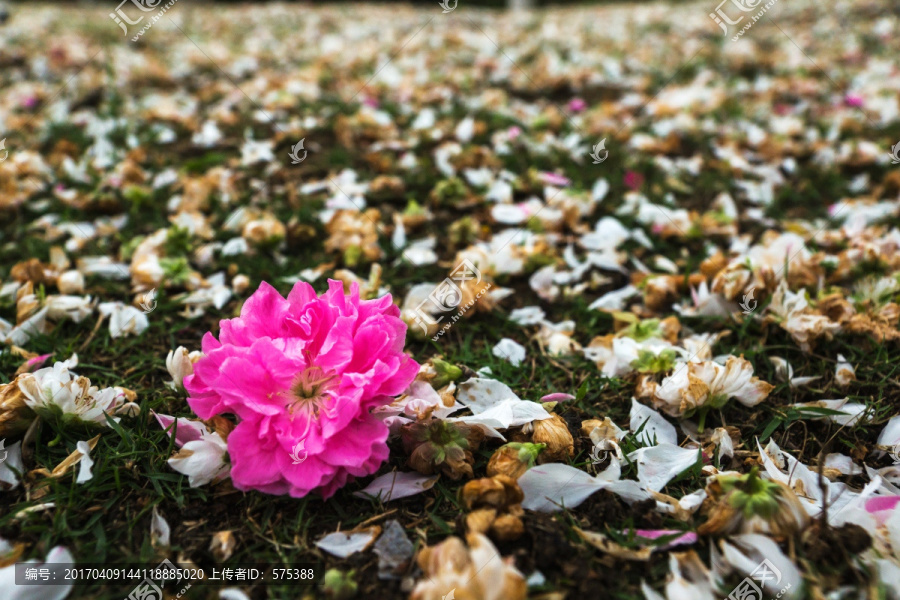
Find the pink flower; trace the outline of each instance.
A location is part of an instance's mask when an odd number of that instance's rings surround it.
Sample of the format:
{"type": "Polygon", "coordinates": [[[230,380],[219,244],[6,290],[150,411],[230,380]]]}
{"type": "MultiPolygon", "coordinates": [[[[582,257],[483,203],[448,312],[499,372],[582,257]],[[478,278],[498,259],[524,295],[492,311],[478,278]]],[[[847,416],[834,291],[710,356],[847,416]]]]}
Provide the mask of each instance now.
{"type": "Polygon", "coordinates": [[[388,427],[370,411],[388,404],[409,386],[420,366],[403,352],[406,328],[390,296],[361,302],[356,283],[346,296],[339,281],[329,281],[329,290],[319,298],[307,282],[297,283],[286,299],[266,282],[246,301],[238,318],[221,321],[219,340],[207,333],[202,340],[203,357],[194,364],[194,374],[183,378],[189,405],[204,420],[225,412],[237,415],[238,423],[227,439],[233,483],[237,489],[303,497],[315,490],[327,499],[352,478],[373,474],[388,457],[388,427]],[[304,461],[295,460],[298,446],[307,453],[304,461]]]}
{"type": "Polygon", "coordinates": [[[521,128],[517,126],[512,126],[508,129],[507,134],[510,140],[514,140],[520,136],[522,132],[521,128]]]}
{"type": "Polygon", "coordinates": [[[847,94],[844,99],[845,105],[849,107],[861,108],[864,103],[863,99],[860,95],[854,94],[847,94]]]}
{"type": "Polygon", "coordinates": [[[643,185],[644,181],[644,176],[637,172],[631,171],[627,171],[624,177],[624,182],[625,186],[632,190],[637,190],[643,185]]]}
{"type": "Polygon", "coordinates": [[[564,176],[556,173],[550,172],[540,172],[540,177],[545,184],[561,187],[568,186],[571,182],[571,180],[564,176]]]}
{"type": "Polygon", "coordinates": [[[568,102],[568,109],[572,112],[578,113],[586,109],[587,105],[583,99],[579,98],[574,98],[568,102]]]}

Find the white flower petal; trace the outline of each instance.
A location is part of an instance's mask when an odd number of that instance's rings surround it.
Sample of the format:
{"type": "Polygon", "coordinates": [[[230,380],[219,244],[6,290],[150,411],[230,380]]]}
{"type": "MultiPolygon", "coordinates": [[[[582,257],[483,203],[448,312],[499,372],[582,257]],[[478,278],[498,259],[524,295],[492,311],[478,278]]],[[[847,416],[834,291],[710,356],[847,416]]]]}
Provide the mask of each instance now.
{"type": "Polygon", "coordinates": [[[658,412],[637,402],[633,397],[630,415],[630,428],[633,433],[641,429],[641,433],[636,436],[639,441],[648,446],[655,443],[677,445],[677,432],[675,426],[670,423],[658,412]]]}
{"type": "Polygon", "coordinates": [[[698,450],[694,448],[683,448],[670,444],[661,444],[648,448],[641,448],[631,453],[627,458],[637,462],[639,482],[647,489],[656,492],[662,490],[669,481],[696,463],[698,458],[698,450]]]}
{"type": "Polygon", "coordinates": [[[322,550],[340,558],[346,558],[355,553],[366,550],[375,540],[380,532],[380,527],[372,527],[367,530],[356,532],[337,532],[329,534],[325,536],[316,542],[316,546],[322,550]]]}
{"type": "Polygon", "coordinates": [[[431,489],[438,479],[438,476],[427,476],[412,472],[390,472],[375,478],[365,489],[353,493],[360,498],[376,497],[385,502],[418,494],[431,489]]]}

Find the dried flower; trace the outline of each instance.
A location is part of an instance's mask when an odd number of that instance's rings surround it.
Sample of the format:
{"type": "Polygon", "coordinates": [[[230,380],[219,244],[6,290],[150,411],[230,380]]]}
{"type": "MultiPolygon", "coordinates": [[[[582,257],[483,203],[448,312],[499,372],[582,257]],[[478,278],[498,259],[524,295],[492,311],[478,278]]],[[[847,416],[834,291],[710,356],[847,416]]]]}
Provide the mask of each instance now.
{"type": "Polygon", "coordinates": [[[738,533],[761,533],[778,537],[792,536],[806,527],[809,522],[808,514],[791,488],[780,482],[759,478],[759,468],[754,466],[748,474],[741,476],[720,476],[707,486],[707,492],[713,505],[708,520],[697,529],[701,535],[726,535],[738,533]]]}
{"type": "Polygon", "coordinates": [[[406,452],[410,454],[409,466],[421,474],[430,475],[439,470],[456,481],[463,476],[472,477],[474,460],[473,453],[477,448],[484,436],[483,432],[479,427],[460,423],[454,423],[433,418],[404,425],[401,431],[401,438],[406,452]]]}
{"type": "Polygon", "coordinates": [[[511,559],[502,559],[494,546],[485,536],[475,533],[467,536],[468,550],[460,538],[450,537],[437,545],[423,548],[416,559],[426,577],[418,582],[412,592],[409,600],[443,600],[453,590],[457,599],[486,600],[525,600],[527,593],[527,585],[523,576],[514,566],[511,559]]]}
{"type": "Polygon", "coordinates": [[[538,455],[538,463],[542,463],[564,461],[574,456],[574,439],[564,419],[557,414],[553,414],[551,418],[532,422],[531,427],[533,428],[532,441],[537,444],[541,444],[545,446],[544,450],[538,455]]]}
{"type": "Polygon", "coordinates": [[[516,480],[534,465],[539,453],[547,446],[543,444],[512,442],[497,449],[491,457],[487,467],[487,476],[504,475],[516,480]]]}

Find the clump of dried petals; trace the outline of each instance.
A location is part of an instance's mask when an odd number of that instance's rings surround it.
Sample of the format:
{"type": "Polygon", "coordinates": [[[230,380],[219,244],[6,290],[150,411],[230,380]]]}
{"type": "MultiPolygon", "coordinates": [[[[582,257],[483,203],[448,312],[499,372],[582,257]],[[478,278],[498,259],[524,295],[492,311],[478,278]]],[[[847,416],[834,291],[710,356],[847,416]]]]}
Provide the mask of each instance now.
{"type": "Polygon", "coordinates": [[[16,436],[26,431],[35,417],[35,413],[26,404],[24,393],[19,389],[18,378],[7,384],[0,385],[0,439],[16,436]]]}
{"type": "Polygon", "coordinates": [[[263,214],[245,224],[242,231],[242,237],[252,244],[259,247],[273,247],[284,241],[286,234],[286,228],[284,224],[271,214],[263,214]]]}
{"type": "Polygon", "coordinates": [[[497,475],[468,482],[460,493],[464,506],[471,511],[466,517],[466,528],[471,533],[485,533],[502,542],[517,539],[525,532],[521,517],[524,513],[521,504],[524,498],[524,494],[514,479],[505,475],[497,475]]]}
{"type": "Polygon", "coordinates": [[[755,376],[752,364],[742,357],[730,356],[724,365],[711,361],[691,362],[676,367],[672,375],[667,377],[657,386],[642,386],[642,392],[652,391],[652,401],[654,406],[673,416],[691,416],[696,412],[700,414],[700,427],[702,431],[706,413],[711,409],[722,407],[733,397],[746,406],[752,407],[763,401],[775,387],[755,376]]]}
{"type": "Polygon", "coordinates": [[[775,291],[767,308],[767,319],[778,323],[784,330],[788,332],[804,352],[809,352],[813,341],[820,338],[830,340],[836,332],[841,331],[841,325],[833,321],[826,316],[812,310],[806,297],[805,292],[801,291],[797,293],[791,292],[786,281],[782,281],[775,291]]]}
{"type": "Polygon", "coordinates": [[[502,559],[488,537],[474,533],[467,536],[468,550],[460,538],[449,537],[438,545],[422,549],[416,559],[426,577],[417,583],[408,600],[443,600],[452,590],[458,600],[525,600],[527,593],[527,585],[523,576],[515,567],[511,559],[502,559]]]}
{"type": "Polygon", "coordinates": [[[329,237],[325,242],[325,249],[329,252],[339,252],[343,254],[345,265],[354,266],[364,259],[367,263],[379,260],[383,257],[383,252],[378,244],[378,235],[376,224],[380,222],[381,216],[377,209],[370,209],[363,212],[352,210],[340,210],[336,212],[326,227],[329,237]]]}

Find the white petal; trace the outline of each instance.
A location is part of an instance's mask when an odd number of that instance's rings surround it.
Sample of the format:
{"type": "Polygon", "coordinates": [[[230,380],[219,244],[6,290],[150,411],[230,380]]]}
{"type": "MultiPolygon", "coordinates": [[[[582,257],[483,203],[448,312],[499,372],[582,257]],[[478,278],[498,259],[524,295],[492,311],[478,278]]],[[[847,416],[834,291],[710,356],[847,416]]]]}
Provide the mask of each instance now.
{"type": "Polygon", "coordinates": [[[522,506],[530,510],[545,512],[552,512],[560,510],[564,507],[569,508],[576,507],[594,493],[606,487],[608,482],[599,480],[584,471],[564,464],[552,463],[531,468],[519,478],[518,483],[524,495],[522,506]]]}
{"type": "Polygon", "coordinates": [[[496,380],[484,378],[471,378],[460,384],[457,399],[475,414],[482,412],[508,399],[521,400],[507,385],[496,380]]]}
{"type": "Polygon", "coordinates": [[[897,446],[900,442],[900,416],[895,416],[890,419],[881,432],[877,440],[877,444],[880,446],[897,446]]]}
{"type": "Polygon", "coordinates": [[[519,366],[526,358],[526,348],[510,338],[502,338],[493,348],[492,352],[494,356],[501,358],[508,361],[514,366],[519,366]]]}
{"type": "Polygon", "coordinates": [[[659,445],[647,448],[641,448],[631,453],[627,458],[638,463],[638,479],[646,489],[657,492],[663,489],[669,481],[696,463],[698,456],[698,449],[683,448],[670,444],[659,444],[659,445]]]}
{"type": "Polygon", "coordinates": [[[780,598],[792,598],[800,595],[803,581],[799,570],[771,538],[760,534],[740,534],[729,538],[734,544],[722,540],[723,559],[741,574],[752,578],[771,594],[779,594],[787,587],[780,598]],[[763,569],[768,571],[766,576],[761,575],[763,569]]]}
{"type": "Polygon", "coordinates": [[[655,443],[677,445],[677,429],[659,413],[651,408],[637,402],[633,397],[630,415],[630,428],[632,432],[636,432],[644,426],[637,438],[640,442],[648,446],[655,443]]]}
{"type": "MultiPolygon", "coordinates": [[[[19,586],[15,584],[15,564],[0,569],[0,596],[5,600],[63,600],[68,596],[74,586],[70,583],[59,585],[35,585],[19,586]]],[[[75,560],[71,553],[64,547],[58,546],[50,550],[44,563],[36,560],[25,561],[24,563],[38,567],[42,564],[48,564],[53,563],[75,565],[75,560]]]]}
{"type": "Polygon", "coordinates": [[[24,473],[24,466],[22,458],[21,446],[21,442],[17,442],[0,452],[0,456],[6,451],[6,456],[4,461],[0,463],[0,490],[9,490],[14,489],[19,486],[20,481],[19,474],[24,473]]]}
{"type": "Polygon", "coordinates": [[[337,532],[326,535],[317,542],[316,546],[322,550],[340,558],[346,558],[357,552],[365,551],[375,540],[380,531],[380,527],[374,527],[360,532],[337,532]]]}
{"type": "Polygon", "coordinates": [[[91,470],[94,462],[90,457],[90,447],[87,441],[79,441],[76,445],[77,450],[82,453],[82,457],[79,462],[79,472],[75,483],[81,484],[91,480],[93,476],[91,470]]]}
{"type": "Polygon", "coordinates": [[[353,493],[357,497],[366,498],[370,496],[377,497],[383,502],[415,495],[431,489],[438,479],[438,476],[427,476],[412,472],[390,472],[376,478],[365,488],[353,493]]]}
{"type": "Polygon", "coordinates": [[[159,514],[157,506],[153,506],[150,530],[151,542],[154,547],[158,547],[165,548],[170,546],[170,527],[166,520],[159,514]]]}

